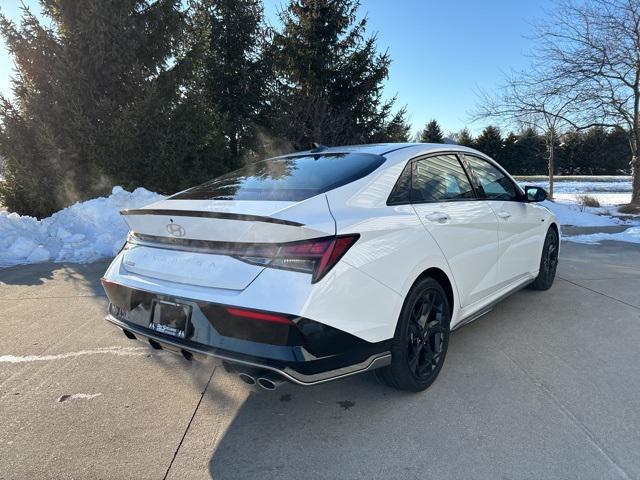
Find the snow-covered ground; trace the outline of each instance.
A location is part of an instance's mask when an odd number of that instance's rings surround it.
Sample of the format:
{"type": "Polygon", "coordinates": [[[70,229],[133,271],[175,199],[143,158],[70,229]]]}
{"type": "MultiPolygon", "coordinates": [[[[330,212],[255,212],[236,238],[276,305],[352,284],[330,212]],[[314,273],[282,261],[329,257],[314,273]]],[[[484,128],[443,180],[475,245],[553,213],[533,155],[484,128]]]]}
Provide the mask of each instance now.
{"type": "MultiPolygon", "coordinates": [[[[127,231],[127,226],[119,214],[120,209],[137,208],[160,200],[162,196],[141,188],[128,192],[119,187],[114,187],[110,196],[77,203],[43,220],[0,211],[0,268],[23,264],[43,262],[47,261],[85,263],[112,256],[122,247],[127,231]]],[[[586,243],[597,243],[603,240],[614,240],[640,243],[640,217],[633,218],[616,216],[617,206],[630,200],[630,177],[604,177],[607,179],[559,179],[556,185],[556,202],[545,201],[544,205],[556,213],[561,225],[584,226],[629,226],[624,232],[611,234],[607,233],[598,233],[587,235],[565,236],[564,240],[586,243]],[[575,201],[576,195],[585,193],[597,197],[603,205],[599,208],[581,207],[575,201]]],[[[519,179],[522,184],[547,186],[539,179],[519,179]]]]}
{"type": "Polygon", "coordinates": [[[619,241],[631,243],[640,243],[640,227],[636,226],[625,229],[625,231],[617,233],[605,233],[603,232],[590,234],[569,236],[570,237],[564,237],[564,240],[568,240],[573,242],[589,244],[598,244],[602,241],[619,241]]]}
{"type": "Polygon", "coordinates": [[[122,247],[127,231],[127,226],[119,214],[120,210],[127,208],[137,208],[159,200],[164,197],[139,187],[133,192],[128,192],[119,187],[114,187],[111,195],[75,204],[56,213],[50,217],[42,220],[7,212],[0,212],[0,267],[49,261],[62,262],[87,263],[103,258],[111,257],[122,247]]]}
{"type": "Polygon", "coordinates": [[[617,233],[611,233],[599,232],[590,234],[574,235],[563,235],[563,241],[568,241],[589,244],[597,244],[603,241],[610,240],[634,243],[640,243],[640,218],[628,218],[622,219],[618,217],[611,216],[613,212],[605,207],[597,208],[585,207],[583,211],[578,205],[570,200],[557,200],[554,202],[545,201],[544,205],[555,213],[561,225],[566,225],[582,227],[621,226],[628,226],[627,230],[617,233]]]}
{"type": "MultiPolygon", "coordinates": [[[[603,208],[612,213],[617,213],[617,206],[624,204],[629,203],[631,196],[631,176],[572,176],[568,177],[564,176],[559,176],[555,178],[554,187],[554,198],[558,201],[567,201],[575,203],[580,195],[587,195],[597,199],[603,208]]],[[[548,190],[549,182],[542,177],[536,176],[531,177],[516,177],[521,185],[529,185],[540,186],[548,190]]]]}
{"type": "MultiPolygon", "coordinates": [[[[557,177],[554,186],[554,202],[544,202],[545,206],[555,212],[562,225],[583,226],[601,226],[622,225],[631,223],[627,220],[623,220],[618,217],[618,207],[629,202],[631,197],[631,176],[607,176],[605,177],[557,177]],[[578,204],[578,198],[581,194],[596,198],[600,202],[601,207],[583,207],[578,204]]],[[[548,190],[548,181],[538,177],[517,177],[521,186],[530,185],[540,186],[548,190]]]]}
{"type": "MultiPolygon", "coordinates": [[[[543,204],[555,213],[561,225],[567,225],[583,227],[616,226],[630,226],[625,231],[618,233],[597,233],[581,235],[563,236],[563,240],[583,243],[596,244],[605,240],[613,240],[640,243],[640,216],[619,216],[618,207],[629,202],[631,198],[631,176],[606,176],[602,177],[584,176],[582,177],[557,177],[554,186],[554,202],[547,201],[543,204]],[[601,207],[581,207],[577,201],[580,195],[588,195],[598,200],[601,207]]],[[[534,185],[548,188],[548,181],[541,177],[518,177],[521,185],[534,185]]]]}
{"type": "Polygon", "coordinates": [[[631,224],[630,220],[623,220],[618,217],[613,216],[603,208],[581,207],[573,201],[569,200],[556,199],[554,202],[546,201],[541,203],[546,207],[555,213],[561,225],[566,225],[583,227],[586,226],[591,227],[620,225],[631,224]]]}

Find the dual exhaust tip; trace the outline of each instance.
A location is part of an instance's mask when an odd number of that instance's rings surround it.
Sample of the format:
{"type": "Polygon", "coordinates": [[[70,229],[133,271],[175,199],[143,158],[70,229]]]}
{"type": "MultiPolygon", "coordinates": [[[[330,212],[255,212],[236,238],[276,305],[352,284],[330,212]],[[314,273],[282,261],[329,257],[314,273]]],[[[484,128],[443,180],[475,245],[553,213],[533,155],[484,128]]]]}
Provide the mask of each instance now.
{"type": "Polygon", "coordinates": [[[225,369],[228,373],[237,374],[240,380],[246,384],[253,386],[257,385],[263,389],[269,391],[274,391],[286,381],[274,372],[266,371],[268,370],[255,369],[235,364],[232,364],[225,361],[223,365],[225,369]]]}
{"type": "Polygon", "coordinates": [[[275,390],[284,383],[284,380],[274,374],[268,373],[264,373],[257,377],[247,372],[242,372],[237,375],[243,382],[248,385],[257,385],[266,390],[271,391],[275,390]]]}

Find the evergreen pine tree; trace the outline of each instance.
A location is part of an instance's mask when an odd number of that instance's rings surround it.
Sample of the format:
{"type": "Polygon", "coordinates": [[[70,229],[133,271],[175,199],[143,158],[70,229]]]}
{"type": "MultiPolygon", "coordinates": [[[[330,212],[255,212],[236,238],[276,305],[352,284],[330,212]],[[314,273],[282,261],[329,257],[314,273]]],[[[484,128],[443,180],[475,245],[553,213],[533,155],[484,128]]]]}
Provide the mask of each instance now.
{"type": "Polygon", "coordinates": [[[537,132],[532,128],[526,128],[518,134],[518,139],[513,150],[513,173],[525,175],[548,175],[548,166],[547,151],[544,137],[537,132]]]}
{"type": "Polygon", "coordinates": [[[472,147],[474,146],[474,139],[469,130],[465,127],[459,132],[455,135],[455,139],[458,144],[463,146],[472,147]]]}
{"type": "Polygon", "coordinates": [[[495,159],[507,170],[512,174],[516,174],[517,166],[517,150],[518,136],[514,132],[510,132],[504,140],[502,149],[500,157],[500,160],[495,159]]]}
{"type": "Polygon", "coordinates": [[[406,118],[406,108],[403,107],[385,124],[383,129],[372,137],[371,141],[375,143],[402,142],[410,142],[411,134],[411,127],[406,118]]]}
{"type": "Polygon", "coordinates": [[[0,14],[0,31],[13,58],[17,72],[13,79],[14,101],[3,98],[0,103],[0,155],[4,156],[6,179],[0,186],[0,201],[11,210],[42,217],[72,202],[107,192],[113,182],[123,183],[125,187],[145,185],[146,176],[166,154],[166,134],[172,130],[168,124],[177,93],[174,72],[170,64],[183,23],[179,0],[88,0],[80,2],[57,0],[41,0],[42,12],[50,25],[45,26],[28,8],[23,7],[22,21],[18,26],[0,14]]]}
{"type": "Polygon", "coordinates": [[[503,145],[503,140],[499,129],[494,126],[487,126],[475,140],[475,148],[496,160],[496,161],[500,161],[503,145]]]}
{"type": "Polygon", "coordinates": [[[270,118],[270,126],[275,135],[289,143],[289,148],[308,148],[313,141],[329,145],[366,143],[386,128],[393,101],[382,101],[383,83],[388,73],[390,58],[386,52],[379,55],[376,49],[376,36],[366,36],[367,18],[357,19],[358,0],[291,0],[281,13],[282,29],[274,32],[269,58],[274,74],[270,92],[273,102],[270,118]]]}
{"type": "Polygon", "coordinates": [[[584,131],[578,131],[574,130],[567,132],[561,136],[561,144],[557,151],[560,158],[560,173],[568,175],[590,174],[605,175],[617,175],[630,173],[629,165],[627,159],[631,154],[628,132],[621,127],[613,128],[609,130],[598,127],[584,131]]]}
{"type": "Polygon", "coordinates": [[[262,55],[264,32],[261,0],[196,0],[191,3],[189,11],[188,48],[185,56],[191,69],[186,96],[187,111],[195,109],[200,111],[193,114],[204,122],[205,128],[199,131],[202,137],[199,148],[192,155],[203,157],[200,162],[204,171],[197,173],[199,177],[212,176],[237,167],[257,149],[257,127],[261,120],[265,91],[265,66],[262,55]]]}
{"type": "Polygon", "coordinates": [[[441,129],[435,118],[429,122],[427,124],[420,134],[419,141],[425,143],[444,143],[444,136],[441,129]]]}
{"type": "Polygon", "coordinates": [[[602,173],[602,160],[607,156],[607,139],[608,135],[606,129],[600,126],[596,126],[587,130],[582,139],[582,154],[577,166],[581,175],[596,175],[602,173]]]}
{"type": "Polygon", "coordinates": [[[572,175],[577,173],[577,166],[581,154],[580,150],[581,148],[583,132],[579,130],[571,130],[561,136],[561,146],[557,155],[560,157],[560,161],[563,166],[561,170],[561,174],[572,175]]]}
{"type": "Polygon", "coordinates": [[[615,127],[608,132],[606,143],[606,152],[603,159],[602,172],[604,174],[612,175],[629,174],[630,172],[629,164],[627,160],[631,155],[631,150],[629,142],[629,136],[627,131],[620,127],[615,127]]]}

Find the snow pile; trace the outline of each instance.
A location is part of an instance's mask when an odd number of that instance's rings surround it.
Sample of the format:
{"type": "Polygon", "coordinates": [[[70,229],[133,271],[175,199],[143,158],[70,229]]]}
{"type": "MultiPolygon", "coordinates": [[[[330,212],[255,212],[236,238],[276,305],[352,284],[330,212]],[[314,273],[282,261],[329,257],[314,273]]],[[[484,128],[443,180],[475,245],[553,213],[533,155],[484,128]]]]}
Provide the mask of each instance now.
{"type": "Polygon", "coordinates": [[[629,223],[616,217],[607,216],[601,209],[597,208],[585,207],[582,211],[580,206],[572,202],[563,202],[557,200],[553,202],[545,200],[542,204],[556,215],[561,225],[582,226],[602,226],[623,225],[629,223]]]}
{"type": "Polygon", "coordinates": [[[568,236],[563,237],[563,240],[566,240],[579,243],[590,244],[598,244],[602,241],[619,241],[633,243],[640,243],[640,227],[631,227],[622,232],[616,233],[604,233],[602,232],[591,234],[568,236]]]}
{"type": "Polygon", "coordinates": [[[118,212],[123,209],[140,207],[160,200],[164,197],[140,187],[132,192],[128,192],[119,187],[114,187],[110,196],[77,203],[54,214],[50,217],[40,220],[31,217],[0,211],[0,268],[21,264],[50,261],[61,262],[87,263],[103,258],[111,257],[122,247],[128,228],[118,212]]]}

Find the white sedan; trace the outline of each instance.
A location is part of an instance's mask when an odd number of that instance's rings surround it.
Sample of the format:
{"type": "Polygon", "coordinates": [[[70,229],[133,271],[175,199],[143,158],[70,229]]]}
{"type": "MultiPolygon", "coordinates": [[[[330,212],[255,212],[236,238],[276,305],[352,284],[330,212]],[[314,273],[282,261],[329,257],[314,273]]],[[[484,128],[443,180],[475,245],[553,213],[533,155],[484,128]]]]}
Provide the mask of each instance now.
{"type": "Polygon", "coordinates": [[[128,337],[145,339],[155,348],[176,351],[191,359],[193,355],[210,355],[220,359],[245,382],[273,390],[284,380],[307,386],[374,369],[383,381],[402,390],[421,391],[431,385],[441,370],[447,350],[450,331],[483,315],[498,301],[526,285],[544,291],[552,285],[557,267],[560,235],[558,222],[550,211],[537,203],[546,198],[546,192],[538,187],[521,188],[502,167],[478,151],[455,145],[409,143],[317,148],[257,162],[146,207],[122,212],[131,229],[126,244],[105,273],[103,284],[110,302],[108,320],[122,329],[128,337]]]}

